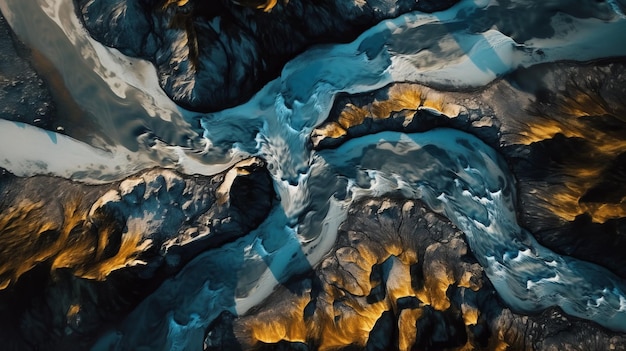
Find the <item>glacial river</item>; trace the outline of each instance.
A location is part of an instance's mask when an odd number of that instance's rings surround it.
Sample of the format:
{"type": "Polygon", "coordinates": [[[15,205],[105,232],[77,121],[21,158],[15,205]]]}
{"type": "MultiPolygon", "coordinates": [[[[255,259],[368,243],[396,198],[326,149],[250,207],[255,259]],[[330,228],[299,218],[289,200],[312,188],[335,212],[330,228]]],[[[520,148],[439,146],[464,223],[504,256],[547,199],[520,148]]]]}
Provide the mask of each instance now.
{"type": "Polygon", "coordinates": [[[517,312],[534,312],[556,304],[569,314],[592,320],[611,329],[626,331],[626,283],[603,268],[554,253],[538,244],[516,221],[515,183],[497,152],[469,134],[447,128],[415,134],[381,133],[354,139],[333,150],[313,151],[308,141],[311,131],[326,119],[337,94],[367,92],[401,80],[453,87],[481,87],[518,67],[566,59],[587,60],[626,54],[626,47],[617,33],[626,33],[624,14],[607,5],[604,19],[580,18],[562,12],[552,17],[553,36],[538,36],[518,43],[494,27],[479,33],[448,24],[468,21],[466,14],[488,8],[490,1],[465,0],[448,10],[433,14],[411,13],[378,24],[351,43],[313,48],[286,64],[280,77],[264,86],[249,102],[214,114],[195,114],[177,107],[158,88],[154,67],[144,61],[129,58],[90,39],[77,20],[70,0],[1,0],[0,9],[20,37],[48,57],[58,69],[74,99],[95,121],[110,141],[97,140],[87,135],[64,135],[13,122],[0,121],[0,165],[21,176],[45,173],[97,184],[125,177],[141,169],[154,166],[173,167],[184,173],[216,174],[251,154],[266,159],[280,202],[258,229],[233,242],[201,254],[139,305],[126,320],[99,340],[96,349],[137,349],[141,347],[179,350],[200,348],[206,327],[223,309],[242,314],[265,299],[279,283],[316,265],[331,248],[351,202],[361,197],[397,193],[426,202],[431,209],[446,216],[465,233],[470,247],[502,299],[517,312]],[[440,28],[460,28],[450,32],[440,28]]]}

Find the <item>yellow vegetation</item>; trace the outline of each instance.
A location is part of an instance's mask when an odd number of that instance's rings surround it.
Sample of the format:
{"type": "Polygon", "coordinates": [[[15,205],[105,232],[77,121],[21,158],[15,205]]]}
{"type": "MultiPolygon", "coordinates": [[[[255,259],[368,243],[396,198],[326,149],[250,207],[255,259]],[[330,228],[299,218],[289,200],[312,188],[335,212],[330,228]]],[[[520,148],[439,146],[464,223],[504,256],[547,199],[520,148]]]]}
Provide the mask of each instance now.
{"type": "Polygon", "coordinates": [[[364,106],[357,106],[348,102],[344,107],[336,121],[329,121],[323,124],[314,131],[315,138],[336,138],[345,135],[347,129],[361,124],[367,119],[386,119],[392,116],[400,114],[405,120],[405,125],[411,121],[414,113],[421,108],[431,109],[450,117],[455,117],[459,115],[460,107],[452,103],[447,101],[444,95],[429,88],[415,84],[409,84],[401,83],[390,86],[387,92],[388,98],[384,100],[376,100],[364,106]]]}
{"type": "Polygon", "coordinates": [[[388,308],[385,300],[371,304],[367,304],[364,297],[347,299],[338,306],[342,306],[340,310],[335,310],[333,304],[328,304],[325,309],[316,311],[315,314],[316,321],[321,327],[317,330],[319,334],[314,338],[320,341],[319,351],[336,349],[350,344],[363,345],[367,342],[370,333],[376,322],[380,317],[388,308]]]}
{"type": "Polygon", "coordinates": [[[73,305],[70,305],[66,314],[67,319],[69,320],[71,318],[75,317],[80,311],[80,305],[76,304],[71,304],[73,305]]]}
{"type": "Polygon", "coordinates": [[[325,124],[321,127],[318,130],[320,135],[327,137],[333,138],[337,138],[342,136],[346,134],[346,131],[339,123],[335,122],[331,122],[326,124],[325,124]]]}
{"type": "Polygon", "coordinates": [[[554,213],[565,220],[572,221],[580,214],[587,213],[591,216],[593,221],[597,223],[602,223],[610,219],[626,217],[626,199],[622,199],[622,201],[617,203],[603,203],[581,202],[579,201],[583,194],[594,184],[596,179],[592,178],[583,178],[581,177],[555,189],[552,193],[540,196],[546,206],[554,213]]]}
{"type": "Polygon", "coordinates": [[[87,211],[80,209],[80,200],[76,199],[63,206],[63,217],[60,222],[50,218],[44,210],[44,203],[25,200],[14,206],[4,210],[0,216],[0,289],[4,289],[37,264],[45,261],[50,262],[51,270],[69,268],[77,277],[102,280],[114,270],[135,262],[137,256],[147,248],[148,242],[141,243],[142,235],[138,232],[128,232],[120,234],[120,230],[115,228],[115,223],[113,219],[102,221],[106,226],[96,227],[87,220],[87,211]],[[112,237],[122,234],[120,248],[110,248],[112,237]],[[105,253],[106,248],[110,251],[107,257],[105,253]]]}
{"type": "MultiPolygon", "coordinates": [[[[384,239],[378,241],[362,240],[359,233],[351,232],[350,237],[353,246],[339,248],[321,263],[324,279],[320,294],[315,297],[315,308],[313,313],[305,317],[304,312],[311,299],[310,291],[293,295],[290,302],[249,317],[242,317],[238,336],[253,346],[256,342],[276,343],[282,340],[312,343],[320,350],[335,350],[349,345],[364,346],[376,323],[387,310],[398,316],[399,346],[400,350],[411,350],[416,340],[416,323],[423,314],[423,307],[399,310],[395,303],[403,297],[417,297],[424,305],[430,305],[435,309],[443,311],[451,307],[446,293],[450,285],[470,285],[471,271],[456,277],[451,267],[453,262],[430,261],[425,268],[424,286],[416,290],[411,283],[411,267],[418,262],[416,243],[403,243],[399,235],[392,233],[384,235],[384,239]],[[386,265],[386,279],[383,283],[372,279],[373,268],[382,264],[386,265]],[[379,284],[384,284],[386,291],[381,301],[368,301],[368,297],[379,284]]],[[[467,326],[477,323],[480,311],[467,305],[462,305],[463,317],[467,326]]],[[[464,348],[469,351],[472,345],[468,344],[464,348]]],[[[436,249],[441,244],[435,243],[432,247],[436,249]]]]}
{"type": "MultiPolygon", "coordinates": [[[[569,181],[551,187],[550,192],[539,196],[544,202],[544,206],[565,220],[571,221],[577,216],[584,213],[588,213],[594,222],[602,223],[609,219],[618,218],[626,216],[626,198],[617,203],[594,203],[580,202],[581,197],[596,184],[600,176],[613,159],[619,155],[626,152],[626,140],[608,131],[592,128],[582,117],[588,117],[610,115],[622,120],[621,112],[610,108],[603,98],[576,85],[571,85],[554,104],[555,108],[538,111],[534,112],[532,123],[519,125],[522,129],[514,142],[525,145],[553,138],[557,133],[569,138],[579,138],[584,139],[590,148],[589,163],[565,164],[558,171],[569,181]]],[[[621,106],[612,106],[617,109],[621,106]]]]}
{"type": "Polygon", "coordinates": [[[552,119],[545,118],[540,120],[534,120],[532,124],[528,126],[528,129],[520,131],[516,143],[527,145],[552,138],[558,134],[562,134],[566,137],[584,137],[583,132],[579,126],[574,126],[569,123],[565,123],[552,119]]]}
{"type": "Polygon", "coordinates": [[[444,107],[448,104],[445,100],[443,95],[436,92],[428,88],[414,84],[397,84],[390,87],[388,91],[388,99],[384,100],[376,100],[365,106],[359,107],[349,103],[345,106],[339,117],[337,122],[345,129],[361,124],[366,118],[379,119],[384,119],[388,118],[394,113],[402,112],[406,110],[414,112],[421,107],[427,107],[443,113],[451,111],[445,111],[444,107]]]}
{"type": "MultiPolygon", "coordinates": [[[[233,3],[246,7],[254,8],[262,10],[265,12],[269,12],[278,4],[278,0],[232,0],[233,3]]],[[[162,7],[163,9],[173,5],[180,7],[187,5],[189,2],[189,0],[164,0],[162,7]]],[[[284,0],[284,3],[288,3],[288,0],[284,0]]]]}
{"type": "Polygon", "coordinates": [[[34,267],[34,265],[50,256],[56,250],[51,247],[45,247],[47,239],[46,237],[55,227],[52,223],[41,222],[42,212],[42,203],[36,203],[28,201],[24,201],[16,206],[6,209],[0,216],[0,288],[4,289],[12,282],[24,273],[34,267]],[[28,251],[35,251],[30,254],[23,254],[28,251]],[[34,249],[40,246],[45,246],[38,250],[34,249]]]}
{"type": "Polygon", "coordinates": [[[472,306],[470,306],[465,303],[461,305],[461,309],[462,311],[464,320],[466,325],[473,325],[477,324],[479,313],[478,309],[472,306]]]}
{"type": "Polygon", "coordinates": [[[112,272],[118,269],[123,268],[129,265],[139,264],[143,264],[143,261],[138,261],[136,258],[150,246],[150,241],[141,242],[142,236],[139,232],[130,232],[122,235],[122,241],[119,249],[115,255],[111,257],[103,259],[92,265],[82,263],[76,266],[76,270],[75,274],[80,277],[88,279],[103,280],[112,272]]]}
{"type": "Polygon", "coordinates": [[[423,311],[420,309],[406,309],[401,311],[398,321],[399,339],[399,350],[404,351],[410,351],[416,340],[416,323],[422,315],[423,311]]]}
{"type": "Polygon", "coordinates": [[[180,7],[185,6],[188,2],[188,0],[166,0],[164,4],[163,3],[163,8],[165,8],[171,5],[175,5],[180,7]]]}
{"type": "Polygon", "coordinates": [[[582,117],[585,116],[598,116],[612,114],[615,112],[609,109],[604,99],[594,93],[587,92],[585,88],[578,86],[570,86],[569,89],[564,92],[564,98],[559,106],[564,113],[570,116],[582,117]]]}
{"type": "MultiPolygon", "coordinates": [[[[263,10],[264,12],[268,12],[272,10],[278,3],[278,0],[232,0],[233,2],[242,6],[250,7],[263,10]]],[[[284,3],[288,3],[288,0],[284,0],[284,3]]]]}
{"type": "Polygon", "coordinates": [[[285,313],[268,315],[250,321],[249,325],[246,325],[246,329],[250,330],[252,334],[251,337],[255,340],[266,343],[276,343],[282,340],[293,342],[305,342],[307,338],[307,331],[304,320],[304,309],[306,305],[310,300],[308,294],[294,300],[291,304],[291,308],[285,313]]]}
{"type": "Polygon", "coordinates": [[[507,340],[504,330],[502,328],[498,330],[498,333],[497,338],[493,346],[493,350],[496,351],[504,351],[509,350],[509,346],[511,346],[504,340],[507,340]]]}

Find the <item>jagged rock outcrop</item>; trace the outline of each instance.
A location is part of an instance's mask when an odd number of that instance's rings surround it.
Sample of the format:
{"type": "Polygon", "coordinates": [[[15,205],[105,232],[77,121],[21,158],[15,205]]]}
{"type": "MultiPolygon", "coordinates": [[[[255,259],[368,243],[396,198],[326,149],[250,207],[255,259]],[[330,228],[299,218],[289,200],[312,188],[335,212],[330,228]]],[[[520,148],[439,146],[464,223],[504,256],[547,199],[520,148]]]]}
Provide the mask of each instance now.
{"type": "Polygon", "coordinates": [[[440,127],[454,128],[476,135],[490,145],[498,144],[500,121],[494,118],[492,109],[478,98],[471,97],[471,104],[452,93],[445,93],[419,84],[397,83],[376,91],[353,95],[343,94],[338,97],[326,121],[311,132],[311,139],[315,149],[335,148],[350,139],[383,131],[421,132],[440,127]]]}
{"type": "Polygon", "coordinates": [[[286,62],[312,45],[351,41],[364,30],[381,21],[414,10],[430,12],[446,8],[454,4],[457,0],[431,0],[386,2],[370,0],[357,1],[311,0],[272,1],[264,3],[225,0],[213,1],[192,0],[187,1],[139,0],[76,0],[78,11],[86,27],[95,39],[128,55],[148,59],[156,65],[161,87],[175,102],[190,110],[215,111],[239,104],[249,99],[260,87],[277,76],[286,62]],[[257,4],[266,7],[266,12],[256,8],[257,4]]]}
{"type": "MultiPolygon", "coordinates": [[[[186,176],[170,170],[152,169],[107,185],[89,186],[51,177],[16,178],[0,170],[0,340],[5,349],[87,349],[102,332],[123,324],[145,336],[171,320],[185,327],[194,326],[196,314],[186,311],[173,317],[174,294],[186,300],[186,284],[163,294],[170,304],[145,303],[138,319],[124,319],[130,311],[201,252],[224,244],[250,231],[266,218],[274,200],[272,182],[262,160],[250,159],[215,177],[186,176]]],[[[271,297],[239,318],[226,310],[208,326],[203,344],[206,350],[234,349],[303,350],[313,349],[534,350],[567,349],[600,350],[626,350],[626,336],[569,316],[555,306],[535,315],[519,315],[502,304],[459,230],[418,201],[386,196],[380,199],[363,199],[353,204],[332,251],[310,272],[282,281],[271,297]]],[[[367,94],[339,96],[328,120],[310,135],[317,150],[337,146],[349,139],[385,130],[416,132],[447,126],[472,133],[502,153],[517,181],[519,222],[545,245],[559,253],[598,263],[626,278],[626,184],[625,62],[616,59],[587,65],[564,63],[542,65],[519,70],[477,91],[450,91],[403,82],[367,94]]],[[[191,0],[76,0],[80,17],[95,38],[130,55],[147,58],[157,65],[161,85],[174,100],[192,110],[217,110],[243,102],[278,73],[290,58],[314,44],[349,41],[377,21],[414,9],[431,11],[449,6],[455,1],[397,1],[393,7],[382,1],[280,0],[211,1],[191,0]]],[[[533,37],[523,29],[532,27],[549,38],[551,15],[565,12],[577,17],[589,16],[594,7],[545,3],[546,10],[523,17],[524,5],[502,16],[491,8],[508,6],[502,1],[462,24],[477,33],[492,28],[496,16],[499,29],[518,42],[533,37]],[[520,17],[532,25],[517,26],[520,17]]],[[[7,86],[5,93],[35,95],[34,114],[49,97],[30,67],[17,81],[37,83],[22,92],[20,84],[7,86]]],[[[0,95],[10,117],[20,116],[7,97],[0,95]]],[[[193,302],[206,307],[216,299],[208,295],[193,302]]],[[[210,282],[214,291],[222,290],[221,278],[210,282]]],[[[44,115],[52,121],[56,117],[50,104],[44,115]]],[[[52,128],[43,120],[26,122],[52,128]]],[[[19,59],[9,72],[22,68],[19,59]]],[[[228,263],[229,251],[218,258],[228,263]]],[[[189,279],[203,284],[191,273],[189,279]]],[[[410,33],[401,40],[414,40],[410,33]]],[[[223,280],[242,279],[233,275],[223,280]]]]}
{"type": "Polygon", "coordinates": [[[626,338],[589,322],[566,316],[557,308],[551,308],[537,315],[527,316],[517,314],[504,307],[464,240],[464,235],[446,219],[430,211],[419,201],[396,198],[362,199],[351,206],[348,219],[342,224],[336,245],[311,275],[284,284],[264,303],[238,319],[225,312],[208,329],[205,341],[205,350],[233,349],[330,350],[443,350],[547,350],[555,348],[595,350],[626,349],[626,338]]]}
{"type": "Polygon", "coordinates": [[[531,231],[542,244],[557,252],[600,264],[626,278],[626,259],[622,253],[626,248],[626,191],[623,180],[623,159],[626,152],[626,105],[623,98],[626,94],[626,87],[623,83],[626,70],[625,60],[615,59],[609,61],[586,64],[561,63],[540,65],[517,71],[476,92],[448,92],[413,84],[394,84],[372,93],[357,95],[344,95],[338,98],[326,122],[313,131],[311,138],[318,149],[335,147],[352,138],[387,130],[417,132],[439,127],[450,127],[472,133],[502,153],[518,182],[518,204],[521,225],[531,231]]]}
{"type": "Polygon", "coordinates": [[[182,175],[170,170],[158,169],[147,170],[122,181],[104,185],[86,185],[62,179],[42,176],[21,179],[4,172],[0,184],[0,320],[0,339],[7,350],[48,349],[52,350],[87,349],[106,325],[120,320],[138,303],[200,252],[233,240],[251,231],[266,217],[273,203],[274,195],[271,180],[261,160],[253,158],[241,162],[228,171],[212,177],[182,175]]]}

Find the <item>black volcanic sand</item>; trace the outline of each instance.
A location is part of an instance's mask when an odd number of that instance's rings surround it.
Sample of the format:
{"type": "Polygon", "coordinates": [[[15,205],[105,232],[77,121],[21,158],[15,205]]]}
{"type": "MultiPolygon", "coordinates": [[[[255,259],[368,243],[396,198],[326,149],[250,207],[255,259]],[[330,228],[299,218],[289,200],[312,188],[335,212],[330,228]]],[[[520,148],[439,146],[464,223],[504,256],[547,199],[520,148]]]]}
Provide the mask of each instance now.
{"type": "Polygon", "coordinates": [[[56,107],[50,91],[31,63],[32,55],[30,51],[15,35],[2,15],[0,13],[0,118],[3,119],[27,123],[50,130],[56,129],[56,107]]]}
{"type": "Polygon", "coordinates": [[[107,136],[100,133],[98,127],[93,120],[75,101],[58,71],[48,59],[39,51],[30,47],[17,37],[0,12],[0,119],[26,123],[41,128],[72,136],[82,140],[97,136],[103,140],[108,140],[107,136]]]}

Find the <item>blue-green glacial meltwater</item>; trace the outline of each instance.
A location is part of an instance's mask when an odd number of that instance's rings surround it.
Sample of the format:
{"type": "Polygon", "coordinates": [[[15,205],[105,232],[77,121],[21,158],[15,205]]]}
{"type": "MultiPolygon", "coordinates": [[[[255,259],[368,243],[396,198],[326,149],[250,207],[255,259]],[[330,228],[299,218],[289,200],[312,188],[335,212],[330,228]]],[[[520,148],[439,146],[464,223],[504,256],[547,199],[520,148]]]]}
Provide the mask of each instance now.
{"type": "MultiPolygon", "coordinates": [[[[94,349],[153,349],[184,350],[202,344],[205,328],[224,310],[242,314],[261,302],[283,281],[316,265],[331,248],[350,204],[362,196],[378,196],[392,193],[423,200],[433,210],[446,216],[464,232],[470,247],[504,302],[515,311],[529,313],[557,305],[569,314],[596,322],[608,328],[626,332],[626,284],[604,268],[557,254],[538,244],[516,221],[515,182],[497,152],[475,137],[453,129],[437,129],[418,134],[383,133],[356,138],[333,150],[315,151],[310,148],[310,132],[327,118],[336,94],[368,92],[395,82],[416,82],[448,87],[482,87],[516,68],[561,60],[585,60],[626,55],[621,36],[608,33],[626,33],[626,18],[607,4],[604,20],[577,17],[564,13],[555,14],[551,22],[554,32],[549,38],[526,27],[524,42],[517,42],[494,25],[473,33],[468,14],[489,8],[490,0],[465,0],[446,11],[432,14],[408,13],[367,30],[352,43],[313,47],[288,63],[280,75],[242,105],[212,114],[193,114],[174,105],[157,87],[155,72],[148,62],[126,57],[93,41],[77,22],[71,0],[3,0],[0,6],[9,23],[25,42],[36,47],[54,63],[77,103],[97,120],[102,132],[110,136],[111,144],[95,143],[0,120],[0,165],[18,175],[51,174],[86,182],[105,182],[122,178],[139,169],[157,166],[175,168],[184,173],[216,174],[244,157],[255,155],[266,159],[280,201],[258,229],[233,242],[200,254],[171,279],[167,280],[120,323],[101,338],[94,349]],[[39,32],[50,36],[38,39],[39,32]]],[[[511,1],[510,10],[524,7],[523,1],[511,1]]]]}

